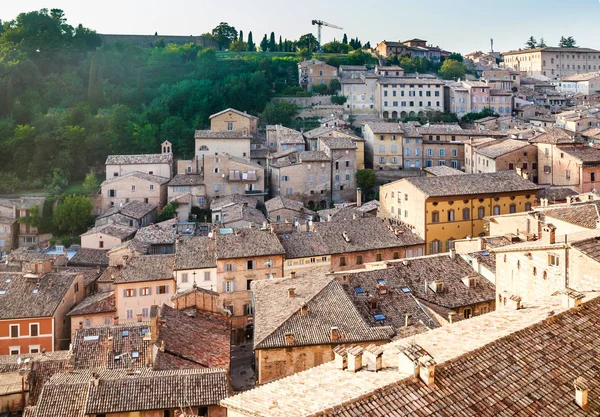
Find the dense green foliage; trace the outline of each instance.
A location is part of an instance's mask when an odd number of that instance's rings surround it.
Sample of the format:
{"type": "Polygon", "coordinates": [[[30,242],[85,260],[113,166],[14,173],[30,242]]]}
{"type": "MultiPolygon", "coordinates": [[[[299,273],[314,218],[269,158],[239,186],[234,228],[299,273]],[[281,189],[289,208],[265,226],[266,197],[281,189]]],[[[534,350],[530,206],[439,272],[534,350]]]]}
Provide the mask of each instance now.
{"type": "Polygon", "coordinates": [[[494,113],[491,109],[486,107],[481,112],[475,113],[469,113],[463,116],[462,121],[465,122],[471,122],[475,120],[481,119],[486,117],[495,116],[497,117],[498,115],[494,113]]]}
{"type": "MultiPolygon", "coordinates": [[[[157,218],[157,221],[160,222],[166,221],[174,218],[177,214],[177,209],[179,205],[177,201],[174,201],[164,206],[162,210],[160,212],[157,218]]],[[[181,220],[185,220],[187,219],[183,219],[181,220]]]]}
{"type": "MultiPolygon", "coordinates": [[[[213,49],[203,49],[193,44],[178,46],[171,44],[148,49],[118,44],[100,46],[101,38],[92,31],[80,26],[74,29],[66,23],[60,10],[42,11],[20,14],[14,21],[3,23],[4,32],[0,33],[0,157],[0,192],[12,192],[20,188],[41,188],[48,183],[51,194],[59,194],[65,187],[64,181],[83,180],[91,167],[102,167],[108,154],[158,152],[162,140],[171,140],[177,157],[192,157],[194,130],[208,127],[208,116],[230,106],[254,114],[261,113],[272,96],[297,85],[297,61],[295,57],[285,57],[257,55],[218,60],[213,49]]],[[[233,38],[233,30],[221,25],[220,29],[213,31],[225,43],[233,38]]],[[[249,32],[247,45],[253,43],[249,32]]]]}
{"type": "Polygon", "coordinates": [[[577,47],[575,39],[571,36],[566,37],[562,36],[559,42],[559,47],[564,48],[575,48],[577,47]]]}
{"type": "Polygon", "coordinates": [[[466,66],[461,62],[450,59],[446,59],[442,65],[441,69],[439,70],[438,74],[442,79],[451,80],[456,80],[460,78],[464,78],[466,71],[466,66]]]}
{"type": "Polygon", "coordinates": [[[63,200],[59,202],[54,210],[53,217],[54,226],[58,234],[67,234],[70,236],[78,235],[87,229],[91,222],[92,203],[89,197],[74,194],[72,195],[67,195],[63,200]]]}
{"type": "Polygon", "coordinates": [[[377,178],[376,174],[373,170],[369,169],[363,169],[357,171],[356,176],[357,187],[361,188],[363,201],[368,200],[371,195],[373,190],[377,183],[377,178]]]}

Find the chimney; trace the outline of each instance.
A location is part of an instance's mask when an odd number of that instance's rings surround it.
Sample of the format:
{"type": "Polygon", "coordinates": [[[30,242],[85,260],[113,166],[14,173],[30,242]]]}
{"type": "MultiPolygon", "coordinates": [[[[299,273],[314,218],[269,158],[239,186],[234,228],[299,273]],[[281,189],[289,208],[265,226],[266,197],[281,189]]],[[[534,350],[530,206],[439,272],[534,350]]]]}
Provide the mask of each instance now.
{"type": "Polygon", "coordinates": [[[556,242],[556,227],[551,224],[547,224],[543,226],[542,231],[542,239],[545,243],[550,244],[555,244],[556,242]]]}
{"type": "Polygon", "coordinates": [[[165,351],[165,343],[163,339],[160,344],[160,351],[163,352],[165,351]]]}
{"type": "Polygon", "coordinates": [[[356,206],[359,207],[363,206],[362,205],[362,191],[360,187],[358,188],[357,189],[357,202],[356,206]]]}
{"type": "Polygon", "coordinates": [[[589,389],[589,385],[587,381],[584,377],[580,376],[581,377],[576,378],[574,382],[575,392],[575,401],[578,406],[584,410],[586,410],[589,408],[588,397],[589,389]]]}
{"type": "Polygon", "coordinates": [[[367,364],[367,370],[373,372],[377,372],[383,369],[383,356],[384,350],[379,346],[372,344],[367,347],[364,352],[367,364]]]}
{"type": "Polygon", "coordinates": [[[291,287],[289,288],[288,289],[288,297],[291,298],[295,298],[295,288],[291,287]]]}
{"type": "Polygon", "coordinates": [[[332,220],[332,216],[329,212],[327,215],[327,221],[330,222],[332,220]]]}
{"type": "Polygon", "coordinates": [[[338,327],[331,327],[330,331],[330,335],[331,341],[338,341],[340,338],[340,332],[338,327]]]}
{"type": "Polygon", "coordinates": [[[114,340],[112,336],[109,336],[107,340],[107,349],[109,352],[113,352],[114,350],[114,340]]]}
{"type": "Polygon", "coordinates": [[[456,257],[456,249],[452,248],[451,250],[450,248],[449,255],[451,259],[455,259],[456,257]]]}
{"type": "Polygon", "coordinates": [[[359,346],[354,346],[347,349],[347,367],[348,371],[353,372],[357,372],[361,370],[362,366],[362,361],[363,349],[359,346]]]}
{"type": "Polygon", "coordinates": [[[300,312],[301,315],[306,316],[308,314],[309,308],[307,304],[303,304],[301,307],[300,312]]]}
{"type": "Polygon", "coordinates": [[[119,323],[119,316],[114,316],[113,320],[113,324],[116,325],[120,324],[119,323]]]}
{"type": "Polygon", "coordinates": [[[410,314],[405,314],[405,327],[407,327],[411,325],[411,321],[412,317],[410,314]]]}
{"type": "Polygon", "coordinates": [[[295,279],[296,277],[296,271],[291,271],[290,273],[290,277],[291,279],[295,279]]]}
{"type": "Polygon", "coordinates": [[[407,374],[414,377],[418,376],[417,360],[420,354],[421,347],[415,344],[409,346],[405,348],[400,348],[398,356],[398,371],[403,374],[407,374]]]}
{"type": "Polygon", "coordinates": [[[577,291],[573,290],[569,288],[562,289],[553,295],[561,295],[562,299],[562,306],[567,309],[580,307],[583,299],[585,295],[577,291]]]}
{"type": "Polygon", "coordinates": [[[158,337],[158,327],[159,313],[158,306],[156,305],[152,305],[150,311],[150,333],[149,331],[150,340],[154,343],[157,341],[158,337]]]}
{"type": "Polygon", "coordinates": [[[92,374],[92,378],[91,382],[95,388],[99,386],[99,382],[100,380],[99,375],[97,372],[93,372],[92,374]]]}
{"type": "Polygon", "coordinates": [[[429,387],[433,386],[435,382],[435,369],[436,363],[434,359],[429,355],[427,354],[419,358],[419,376],[422,381],[429,387]]]}
{"type": "Polygon", "coordinates": [[[454,311],[448,313],[448,320],[449,324],[453,324],[457,315],[454,311]]]}
{"type": "Polygon", "coordinates": [[[342,345],[339,345],[333,350],[334,356],[335,369],[343,370],[347,368],[347,355],[346,348],[342,345]]]}
{"type": "Polygon", "coordinates": [[[285,344],[288,345],[293,345],[294,343],[294,333],[290,332],[286,333],[285,334],[285,344]]]}
{"type": "Polygon", "coordinates": [[[137,317],[137,322],[142,322],[142,317],[143,317],[141,313],[139,314],[137,314],[136,319],[137,317]]]}

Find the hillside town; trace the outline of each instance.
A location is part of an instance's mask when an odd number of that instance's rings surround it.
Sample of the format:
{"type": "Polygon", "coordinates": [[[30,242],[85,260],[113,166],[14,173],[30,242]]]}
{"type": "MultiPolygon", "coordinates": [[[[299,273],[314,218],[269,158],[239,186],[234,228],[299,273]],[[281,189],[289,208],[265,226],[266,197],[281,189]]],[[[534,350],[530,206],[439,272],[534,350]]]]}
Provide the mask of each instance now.
{"type": "Polygon", "coordinates": [[[456,54],[417,37],[406,41],[382,41],[365,50],[377,64],[333,65],[317,54],[298,61],[296,86],[308,95],[276,97],[272,102],[302,103],[293,121],[317,120],[309,130],[292,123],[272,124],[232,102],[207,117],[185,140],[193,144],[193,154],[182,154],[167,137],[150,153],[109,154],[98,172],[100,180],[88,195],[93,221],[69,243],[43,229],[38,221],[55,201],[23,192],[0,200],[0,416],[54,417],[161,416],[245,417],[380,416],[591,416],[600,413],[600,136],[600,49],[569,46],[543,46],[500,52],[475,51],[464,56],[465,73],[452,79],[402,68],[402,59],[424,59],[442,65],[456,54]],[[340,90],[330,95],[317,92],[335,84],[340,90]]]}

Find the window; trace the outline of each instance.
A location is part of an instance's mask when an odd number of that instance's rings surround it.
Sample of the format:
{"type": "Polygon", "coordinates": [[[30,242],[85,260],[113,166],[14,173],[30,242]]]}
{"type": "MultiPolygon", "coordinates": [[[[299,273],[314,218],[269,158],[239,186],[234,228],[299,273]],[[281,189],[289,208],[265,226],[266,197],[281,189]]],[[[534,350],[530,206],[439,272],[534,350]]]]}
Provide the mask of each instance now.
{"type": "Polygon", "coordinates": [[[235,282],[233,281],[226,281],[224,282],[223,283],[223,291],[226,292],[235,292],[235,282]]]}
{"type": "Polygon", "coordinates": [[[160,285],[162,286],[157,286],[157,294],[167,294],[169,293],[169,289],[168,285],[160,285]]]}
{"type": "Polygon", "coordinates": [[[109,190],[108,194],[110,194],[107,196],[112,197],[116,197],[116,190],[109,190]]]}
{"type": "Polygon", "coordinates": [[[426,156],[433,156],[433,149],[429,148],[427,148],[426,151],[426,156]]]}
{"type": "Polygon", "coordinates": [[[431,242],[430,243],[430,253],[432,254],[436,254],[440,252],[441,248],[441,243],[439,240],[435,240],[431,242]]]}
{"type": "Polygon", "coordinates": [[[134,313],[132,309],[130,309],[126,311],[126,318],[129,319],[133,319],[134,313]]]}
{"type": "Polygon", "coordinates": [[[20,347],[9,347],[10,355],[19,355],[20,353],[20,347]]]}
{"type": "Polygon", "coordinates": [[[516,206],[515,204],[511,204],[509,207],[509,213],[514,214],[512,213],[516,213],[516,206]]]}
{"type": "Polygon", "coordinates": [[[347,257],[343,256],[341,258],[340,256],[339,262],[339,266],[346,266],[346,258],[347,257]]]}
{"type": "MultiPolygon", "coordinates": [[[[147,296],[151,295],[151,288],[149,287],[144,287],[140,289],[140,296],[147,296]]],[[[186,281],[184,282],[187,282],[187,274],[184,274],[185,276],[186,281]]]]}
{"type": "Polygon", "coordinates": [[[472,314],[472,310],[469,308],[467,308],[463,310],[463,316],[466,320],[467,319],[471,318],[472,314]]]}
{"type": "Polygon", "coordinates": [[[363,256],[361,255],[357,255],[356,260],[356,264],[359,265],[363,264],[363,256]]]}
{"type": "Polygon", "coordinates": [[[234,129],[234,123],[232,122],[227,122],[227,130],[229,131],[233,131],[234,129]]]}
{"type": "Polygon", "coordinates": [[[225,266],[225,271],[230,272],[236,271],[235,270],[235,264],[233,263],[226,263],[225,266]]]}
{"type": "Polygon", "coordinates": [[[570,170],[566,170],[566,179],[569,180],[571,179],[571,172],[570,170]]]}
{"type": "Polygon", "coordinates": [[[453,210],[449,210],[448,213],[448,221],[451,222],[455,221],[455,211],[453,210]]]}
{"type": "Polygon", "coordinates": [[[485,208],[483,207],[479,207],[478,210],[478,219],[483,219],[485,216],[485,208]]]}
{"type": "Polygon", "coordinates": [[[136,186],[134,185],[131,186],[131,191],[134,192],[135,192],[136,188],[136,186]]]}
{"type": "Polygon", "coordinates": [[[20,334],[20,329],[19,324],[11,324],[10,327],[10,337],[13,338],[18,338],[20,334]]]}
{"type": "Polygon", "coordinates": [[[382,254],[378,253],[377,255],[376,253],[376,260],[377,262],[381,262],[382,260],[382,254]]]}
{"type": "Polygon", "coordinates": [[[470,209],[468,208],[464,208],[463,211],[463,220],[470,220],[470,209]]]}
{"type": "Polygon", "coordinates": [[[136,289],[125,289],[124,292],[124,297],[128,298],[131,297],[135,297],[136,295],[136,289]]]}
{"type": "Polygon", "coordinates": [[[149,308],[142,308],[142,317],[147,318],[149,317],[149,308]]]}
{"type": "Polygon", "coordinates": [[[204,281],[210,281],[211,279],[211,275],[210,271],[205,271],[204,274],[204,281]]]}
{"type": "Polygon", "coordinates": [[[550,266],[554,266],[558,267],[560,265],[560,261],[558,256],[553,254],[549,254],[551,255],[548,255],[548,265],[550,266]]]}
{"type": "Polygon", "coordinates": [[[252,270],[256,269],[256,262],[253,260],[247,260],[246,262],[246,266],[247,270],[252,270]]]}
{"type": "Polygon", "coordinates": [[[595,182],[595,174],[593,171],[590,175],[590,178],[591,182],[595,182]]]}
{"type": "Polygon", "coordinates": [[[181,282],[184,283],[188,283],[188,274],[186,273],[182,273],[181,278],[182,276],[181,282]]]}
{"type": "Polygon", "coordinates": [[[439,149],[438,153],[439,157],[444,157],[446,156],[446,152],[445,149],[439,149]]]}
{"type": "Polygon", "coordinates": [[[35,337],[39,336],[39,324],[37,323],[32,323],[28,326],[30,327],[29,332],[30,337],[35,337]]]}
{"type": "Polygon", "coordinates": [[[501,206],[497,205],[493,207],[493,214],[496,215],[500,215],[500,207],[501,206]]]}
{"type": "Polygon", "coordinates": [[[104,323],[105,325],[109,325],[111,324],[111,320],[110,317],[105,317],[104,319],[104,323]]]}
{"type": "Polygon", "coordinates": [[[104,248],[104,243],[103,241],[99,241],[99,247],[100,249],[104,248]]]}
{"type": "Polygon", "coordinates": [[[434,211],[432,214],[432,223],[439,223],[439,213],[438,211],[434,211]]]}

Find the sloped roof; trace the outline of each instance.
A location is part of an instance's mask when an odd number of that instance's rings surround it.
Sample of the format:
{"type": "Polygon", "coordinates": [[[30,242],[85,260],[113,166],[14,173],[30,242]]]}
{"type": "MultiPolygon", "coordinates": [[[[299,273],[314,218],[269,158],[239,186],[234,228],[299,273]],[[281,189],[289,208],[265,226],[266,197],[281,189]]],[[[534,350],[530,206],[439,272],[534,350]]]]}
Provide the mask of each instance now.
{"type": "Polygon", "coordinates": [[[494,159],[501,156],[514,152],[532,145],[526,141],[511,139],[507,139],[505,140],[498,140],[477,148],[475,151],[478,154],[494,159]]]}
{"type": "Polygon", "coordinates": [[[564,152],[578,160],[584,165],[596,165],[600,164],[600,149],[588,146],[559,146],[560,151],[564,152]]]}
{"type": "Polygon", "coordinates": [[[324,255],[348,253],[390,248],[396,248],[424,244],[424,240],[405,227],[394,227],[398,234],[388,228],[387,223],[376,217],[365,217],[363,218],[334,220],[329,222],[313,223],[313,230],[309,232],[294,232],[289,234],[279,235],[279,239],[286,253],[286,258],[299,258],[324,255]],[[349,237],[347,242],[343,235],[345,231],[349,237]]]}
{"type": "Polygon", "coordinates": [[[250,229],[240,229],[231,234],[226,234],[216,233],[217,247],[217,259],[245,258],[274,255],[280,255],[284,254],[284,250],[276,235],[267,231],[254,228],[250,229]]]}
{"type": "Polygon", "coordinates": [[[600,201],[593,202],[547,209],[543,210],[543,212],[546,217],[558,219],[572,224],[591,229],[596,229],[600,216],[599,210],[600,208],[600,201]]]}
{"type": "Polygon", "coordinates": [[[523,178],[512,171],[501,171],[496,173],[467,174],[459,176],[415,177],[408,178],[400,181],[406,181],[410,183],[420,190],[429,197],[454,196],[481,194],[497,194],[511,192],[526,191],[530,191],[534,192],[541,188],[535,184],[523,178]]]}
{"type": "Polygon", "coordinates": [[[235,204],[245,204],[251,207],[256,208],[258,205],[258,200],[254,197],[238,194],[233,194],[224,196],[220,197],[216,197],[211,201],[210,210],[220,210],[227,206],[235,204]]]}
{"type": "Polygon", "coordinates": [[[304,204],[299,201],[289,199],[279,195],[265,202],[265,206],[268,213],[278,210],[282,209],[286,209],[295,211],[300,212],[304,209],[304,204]]]}
{"type": "Polygon", "coordinates": [[[216,267],[216,245],[214,239],[204,236],[181,239],[176,249],[174,268],[176,270],[188,270],[195,269],[212,268],[216,267]]]}
{"type": "Polygon", "coordinates": [[[316,151],[312,150],[314,151],[307,151],[299,152],[298,157],[299,155],[299,160],[303,162],[320,161],[330,161],[330,159],[325,152],[321,151],[316,151]]]}
{"type": "Polygon", "coordinates": [[[219,116],[223,114],[231,112],[244,117],[251,119],[258,119],[258,117],[249,114],[232,108],[228,108],[226,109],[211,115],[209,119],[219,116]]]}
{"type": "Polygon", "coordinates": [[[171,219],[166,221],[149,225],[138,230],[134,240],[150,245],[153,244],[159,245],[160,244],[174,244],[176,236],[174,227],[177,223],[177,219],[171,219]]]}
{"type": "Polygon", "coordinates": [[[106,250],[86,248],[82,248],[68,261],[68,265],[75,266],[108,266],[109,260],[106,250]]]}
{"type": "Polygon", "coordinates": [[[0,319],[15,319],[24,318],[47,317],[53,316],[57,308],[62,302],[64,297],[76,278],[77,274],[68,272],[50,273],[44,275],[40,278],[26,278],[26,274],[22,273],[8,272],[2,272],[0,275],[0,291],[6,291],[6,294],[0,294],[0,319]]]}
{"type": "Polygon", "coordinates": [[[164,154],[154,154],[132,155],[109,155],[106,160],[105,165],[120,165],[143,164],[172,164],[173,160],[173,153],[166,153],[164,154]]]}
{"type": "Polygon", "coordinates": [[[545,128],[543,133],[530,140],[533,143],[560,144],[574,143],[573,134],[572,132],[568,132],[562,129],[552,127],[554,128],[545,128]]]}
{"type": "Polygon", "coordinates": [[[240,131],[224,131],[202,130],[195,130],[195,139],[248,139],[253,136],[247,133],[240,131]]]}
{"type": "Polygon", "coordinates": [[[442,166],[438,166],[426,167],[422,170],[434,176],[444,176],[461,175],[465,175],[465,172],[456,169],[449,166],[444,165],[442,166]]]}
{"type": "Polygon", "coordinates": [[[45,201],[45,197],[22,197],[20,198],[16,198],[10,199],[0,198],[0,206],[11,208],[15,207],[22,210],[27,210],[36,205],[41,206],[45,201]]]}
{"type": "Polygon", "coordinates": [[[132,178],[136,178],[144,180],[152,183],[161,185],[170,182],[169,178],[153,175],[137,171],[135,171],[123,175],[111,178],[102,182],[101,186],[105,186],[113,183],[118,182],[132,178]]]}
{"type": "Polygon", "coordinates": [[[201,175],[197,174],[178,174],[167,184],[172,187],[173,186],[190,186],[199,185],[203,184],[203,179],[201,175]]]}
{"type": "Polygon", "coordinates": [[[157,209],[156,205],[147,204],[139,201],[134,200],[124,204],[123,207],[113,207],[101,214],[97,219],[103,218],[119,213],[124,216],[139,220],[152,211],[157,209]]]}
{"type": "Polygon", "coordinates": [[[341,284],[331,277],[316,276],[297,279],[288,278],[256,281],[251,284],[255,305],[255,336],[254,349],[260,349],[289,346],[300,346],[326,344],[332,344],[330,333],[332,327],[338,327],[342,338],[336,343],[346,343],[390,340],[396,332],[389,326],[370,326],[365,322],[344,290],[341,284]],[[285,337],[287,333],[294,333],[294,343],[286,344],[285,337]],[[295,295],[292,299],[288,297],[288,289],[291,287],[295,288],[295,295]],[[306,304],[309,312],[304,315],[300,313],[300,307],[306,304]]]}
{"type": "Polygon", "coordinates": [[[102,234],[115,237],[122,240],[128,238],[132,236],[136,233],[137,229],[133,227],[128,226],[118,223],[110,223],[103,225],[94,227],[85,232],[80,236],[85,236],[95,234],[102,234]]]}
{"type": "Polygon", "coordinates": [[[121,272],[115,280],[115,284],[135,282],[157,281],[164,280],[173,280],[173,271],[175,255],[141,255],[143,256],[134,257],[128,260],[128,262],[124,267],[121,272]]]}
{"type": "MultiPolygon", "coordinates": [[[[83,315],[116,312],[116,307],[114,291],[99,293],[87,297],[83,300],[68,313],[69,316],[83,315]]],[[[73,323],[74,327],[77,324],[73,323]]]]}

